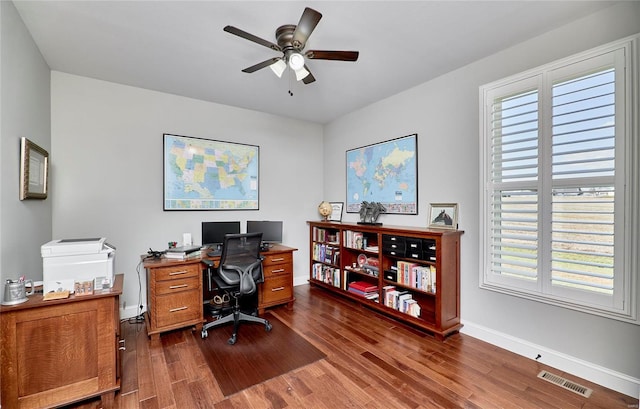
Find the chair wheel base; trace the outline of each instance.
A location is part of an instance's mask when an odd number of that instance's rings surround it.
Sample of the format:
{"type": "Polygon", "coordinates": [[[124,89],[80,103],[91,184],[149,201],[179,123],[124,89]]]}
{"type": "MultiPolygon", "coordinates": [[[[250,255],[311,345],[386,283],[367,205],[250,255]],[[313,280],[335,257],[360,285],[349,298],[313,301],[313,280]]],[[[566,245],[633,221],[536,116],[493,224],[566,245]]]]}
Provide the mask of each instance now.
{"type": "Polygon", "coordinates": [[[270,332],[272,329],[272,325],[267,321],[265,324],[265,330],[266,332],[270,332]]]}
{"type": "Polygon", "coordinates": [[[204,339],[208,337],[208,331],[205,329],[204,328],[201,332],[201,338],[204,339]]]}
{"type": "Polygon", "coordinates": [[[227,342],[230,345],[234,345],[236,343],[237,339],[236,335],[234,335],[230,337],[227,342]]]}

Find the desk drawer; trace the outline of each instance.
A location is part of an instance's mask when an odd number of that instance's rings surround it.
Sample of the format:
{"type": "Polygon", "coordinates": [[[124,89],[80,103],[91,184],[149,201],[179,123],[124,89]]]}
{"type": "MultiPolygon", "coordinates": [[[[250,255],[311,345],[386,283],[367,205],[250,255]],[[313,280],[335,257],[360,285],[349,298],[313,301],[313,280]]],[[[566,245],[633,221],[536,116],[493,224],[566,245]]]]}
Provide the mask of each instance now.
{"type": "Polygon", "coordinates": [[[285,264],[287,263],[292,264],[292,255],[292,252],[283,253],[269,254],[261,253],[265,257],[263,261],[263,267],[280,264],[285,264]]]}
{"type": "Polygon", "coordinates": [[[293,290],[290,281],[290,277],[286,276],[278,277],[267,279],[265,281],[262,285],[262,295],[263,293],[262,303],[267,304],[274,302],[291,300],[293,290]]]}
{"type": "Polygon", "coordinates": [[[200,273],[200,263],[193,263],[195,264],[173,266],[154,268],[153,271],[155,281],[173,280],[182,279],[189,277],[199,277],[200,273]]]}
{"type": "Polygon", "coordinates": [[[199,303],[200,298],[197,290],[192,290],[173,294],[160,296],[156,298],[157,324],[158,327],[163,327],[181,323],[181,322],[198,319],[202,311],[202,307],[199,303]]]}
{"type": "Polygon", "coordinates": [[[293,272],[291,270],[292,264],[283,264],[263,266],[263,272],[265,280],[274,277],[287,276],[291,276],[293,272]]]}
{"type": "Polygon", "coordinates": [[[156,283],[156,294],[159,295],[167,294],[171,294],[182,291],[197,290],[199,286],[199,278],[195,276],[191,277],[176,279],[172,280],[160,281],[156,283]]]}

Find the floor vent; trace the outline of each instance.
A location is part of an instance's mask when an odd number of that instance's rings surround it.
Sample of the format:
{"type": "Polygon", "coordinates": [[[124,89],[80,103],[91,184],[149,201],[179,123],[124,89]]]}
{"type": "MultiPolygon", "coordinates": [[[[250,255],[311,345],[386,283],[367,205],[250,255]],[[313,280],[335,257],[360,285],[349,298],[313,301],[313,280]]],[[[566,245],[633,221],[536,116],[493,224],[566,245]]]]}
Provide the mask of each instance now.
{"type": "Polygon", "coordinates": [[[543,370],[538,374],[538,378],[540,378],[569,390],[587,398],[591,395],[592,391],[591,389],[575,383],[567,379],[562,377],[543,370]]]}

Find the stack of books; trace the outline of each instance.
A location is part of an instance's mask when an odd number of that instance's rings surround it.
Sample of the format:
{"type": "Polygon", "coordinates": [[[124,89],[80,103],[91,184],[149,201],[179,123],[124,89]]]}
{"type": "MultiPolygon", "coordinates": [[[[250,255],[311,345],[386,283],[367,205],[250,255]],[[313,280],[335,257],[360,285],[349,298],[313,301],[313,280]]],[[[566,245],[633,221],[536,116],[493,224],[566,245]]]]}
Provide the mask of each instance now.
{"type": "Polygon", "coordinates": [[[188,260],[202,257],[201,256],[201,246],[184,246],[180,247],[171,248],[167,249],[164,255],[166,259],[177,260],[188,260]]]}
{"type": "Polygon", "coordinates": [[[378,292],[378,288],[377,286],[364,281],[355,281],[348,284],[348,291],[368,299],[377,302],[379,297],[378,292]]]}

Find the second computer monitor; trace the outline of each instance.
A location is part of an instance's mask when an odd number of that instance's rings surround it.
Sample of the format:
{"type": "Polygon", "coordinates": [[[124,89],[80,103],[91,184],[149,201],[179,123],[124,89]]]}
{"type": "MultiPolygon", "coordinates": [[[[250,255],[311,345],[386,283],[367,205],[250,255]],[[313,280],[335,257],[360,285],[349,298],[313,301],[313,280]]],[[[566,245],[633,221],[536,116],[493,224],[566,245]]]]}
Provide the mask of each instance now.
{"type": "Polygon", "coordinates": [[[202,244],[205,246],[209,246],[221,244],[224,242],[224,236],[227,234],[236,234],[240,233],[240,221],[215,221],[213,222],[202,222],[202,244]]]}
{"type": "Polygon", "coordinates": [[[247,233],[259,232],[263,232],[262,241],[266,243],[282,243],[283,221],[247,221],[247,233]]]}

